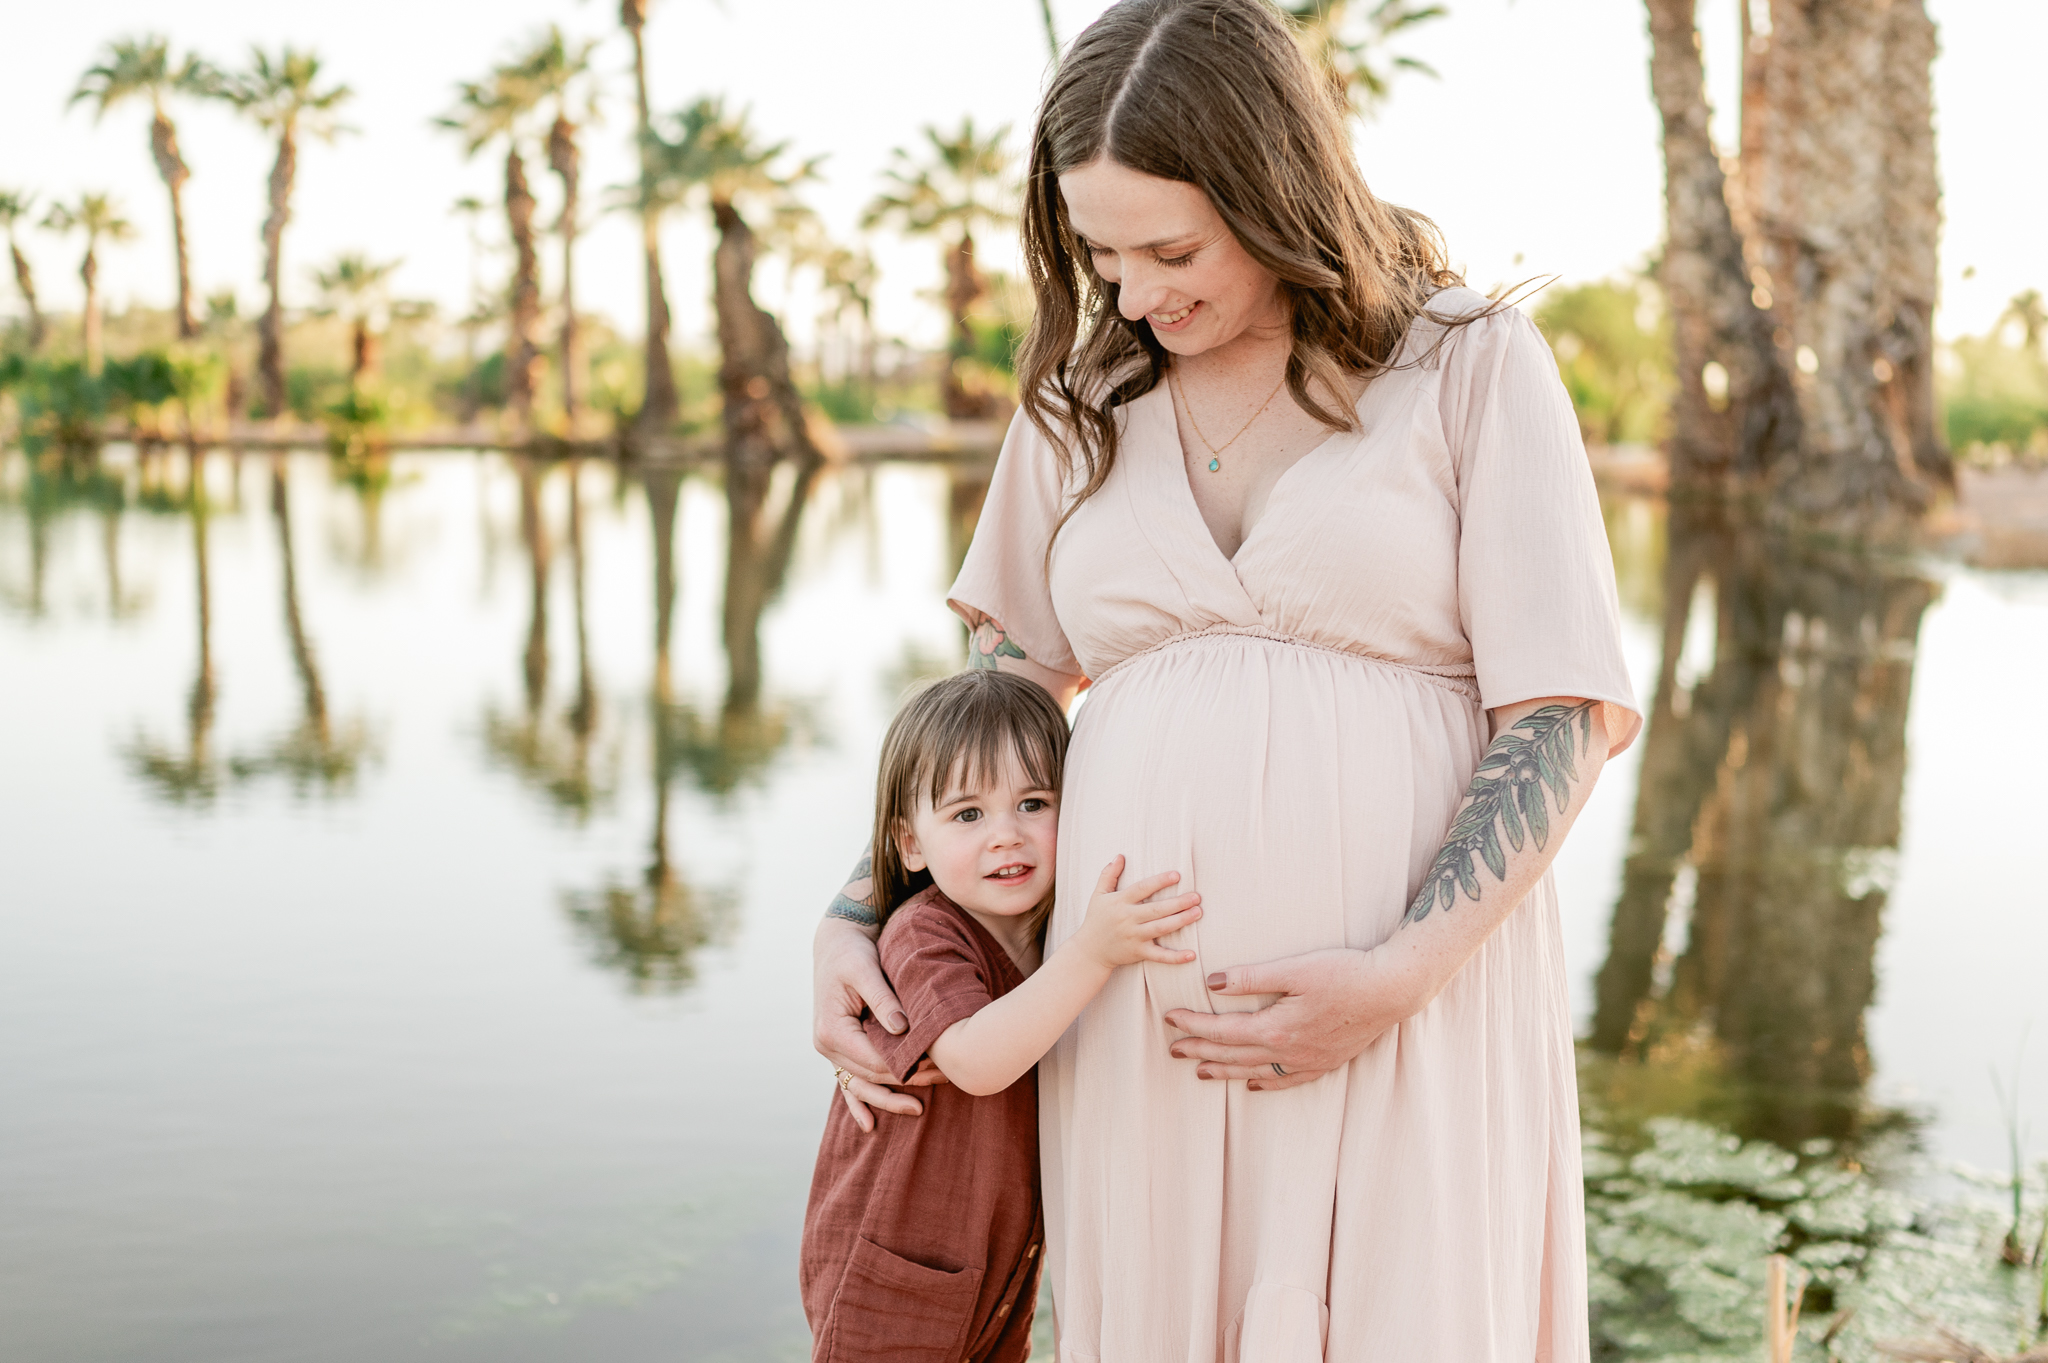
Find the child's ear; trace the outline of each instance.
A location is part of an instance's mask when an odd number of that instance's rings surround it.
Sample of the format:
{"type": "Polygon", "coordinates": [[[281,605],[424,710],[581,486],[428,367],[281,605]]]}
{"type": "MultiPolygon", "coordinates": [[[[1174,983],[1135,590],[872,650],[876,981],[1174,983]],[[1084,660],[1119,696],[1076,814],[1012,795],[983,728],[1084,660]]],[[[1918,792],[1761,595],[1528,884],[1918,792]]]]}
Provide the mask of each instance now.
{"type": "Polygon", "coordinates": [[[899,825],[896,834],[897,850],[906,870],[913,872],[921,872],[927,869],[928,861],[922,853],[914,830],[907,826],[899,825]]]}

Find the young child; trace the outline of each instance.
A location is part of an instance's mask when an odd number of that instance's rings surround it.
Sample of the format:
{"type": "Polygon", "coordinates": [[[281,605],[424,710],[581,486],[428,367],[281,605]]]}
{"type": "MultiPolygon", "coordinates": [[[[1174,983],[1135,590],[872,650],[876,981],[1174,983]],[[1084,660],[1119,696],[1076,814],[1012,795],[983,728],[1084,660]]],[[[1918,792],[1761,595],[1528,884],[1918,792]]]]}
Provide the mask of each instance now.
{"type": "Polygon", "coordinates": [[[814,1174],[802,1243],[801,1283],[817,1363],[1009,1363],[1027,1358],[1042,1258],[1035,1065],[1119,966],[1145,960],[1187,964],[1195,953],[1162,948],[1153,940],[1199,919],[1197,894],[1144,902],[1179,878],[1170,872],[1120,888],[1121,856],[1103,871],[1080,929],[1040,965],[1040,935],[1051,908],[1060,783],[1068,731],[1058,706],[1040,686],[1014,675],[976,669],[942,680],[912,697],[889,727],[881,756],[872,851],[874,903],[884,918],[879,956],[910,1022],[900,1037],[869,1020],[868,1033],[899,1079],[907,1079],[927,1054],[950,1082],[925,1090],[921,1117],[875,1113],[875,1131],[864,1135],[835,1094],[814,1174]]]}

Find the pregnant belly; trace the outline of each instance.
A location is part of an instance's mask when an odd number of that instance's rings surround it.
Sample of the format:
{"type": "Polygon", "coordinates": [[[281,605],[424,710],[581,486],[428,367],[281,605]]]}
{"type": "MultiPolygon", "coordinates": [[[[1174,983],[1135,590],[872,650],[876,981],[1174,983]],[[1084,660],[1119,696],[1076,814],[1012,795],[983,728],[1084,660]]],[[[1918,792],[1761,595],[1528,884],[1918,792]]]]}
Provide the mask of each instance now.
{"type": "Polygon", "coordinates": [[[1077,930],[1102,867],[1118,853],[1127,857],[1127,879],[1175,869],[1203,898],[1204,919],[1164,942],[1198,952],[1193,965],[1142,967],[1156,1008],[1253,1008],[1267,999],[1217,999],[1202,984],[1208,972],[1320,949],[1375,946],[1398,926],[1409,895],[1435,852],[1483,747],[1485,719],[1476,702],[1436,681],[1390,664],[1258,637],[1226,635],[1196,638],[1138,658],[1096,687],[1078,716],[1062,797],[1057,903],[1048,938],[1053,947],[1077,930]]]}

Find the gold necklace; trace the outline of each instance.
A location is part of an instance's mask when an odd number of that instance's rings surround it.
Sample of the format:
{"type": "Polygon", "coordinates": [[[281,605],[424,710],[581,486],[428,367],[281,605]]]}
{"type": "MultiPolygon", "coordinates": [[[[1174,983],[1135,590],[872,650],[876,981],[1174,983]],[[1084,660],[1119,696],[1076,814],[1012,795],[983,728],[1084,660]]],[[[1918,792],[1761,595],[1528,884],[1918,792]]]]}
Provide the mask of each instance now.
{"type": "Polygon", "coordinates": [[[1284,368],[1280,380],[1248,421],[1220,447],[1213,445],[1201,431],[1174,369],[1169,369],[1169,384],[1187,414],[1191,428],[1212,457],[1207,466],[1209,472],[1214,473],[1220,471],[1220,455],[1246,433],[1252,425],[1263,415],[1287,380],[1284,368]]]}

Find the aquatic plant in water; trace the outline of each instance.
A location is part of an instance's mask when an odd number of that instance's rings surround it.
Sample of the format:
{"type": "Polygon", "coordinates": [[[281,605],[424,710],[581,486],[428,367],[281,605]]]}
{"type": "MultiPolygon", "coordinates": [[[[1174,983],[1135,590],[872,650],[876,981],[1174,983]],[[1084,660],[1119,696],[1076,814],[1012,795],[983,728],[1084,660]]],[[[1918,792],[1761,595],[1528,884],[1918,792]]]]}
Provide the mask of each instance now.
{"type": "Polygon", "coordinates": [[[1588,1128],[1585,1149],[1588,1235],[1595,1358],[1744,1363],[1759,1357],[1764,1331],[1766,1259],[1783,1252],[1805,1279],[1805,1300],[1794,1357],[1860,1363],[1890,1357],[1881,1344],[1937,1339],[1945,1332],[2015,1356],[2037,1346],[2037,1267],[2016,1270],[1999,1259],[2004,1223],[1998,1207],[1966,1199],[1940,1202],[1891,1187],[1825,1141],[1810,1142],[1795,1153],[1676,1117],[1646,1122],[1643,1147],[1627,1153],[1602,1131],[1588,1128]]]}

